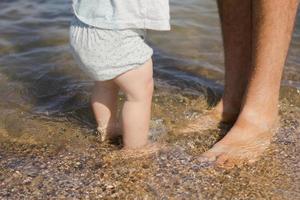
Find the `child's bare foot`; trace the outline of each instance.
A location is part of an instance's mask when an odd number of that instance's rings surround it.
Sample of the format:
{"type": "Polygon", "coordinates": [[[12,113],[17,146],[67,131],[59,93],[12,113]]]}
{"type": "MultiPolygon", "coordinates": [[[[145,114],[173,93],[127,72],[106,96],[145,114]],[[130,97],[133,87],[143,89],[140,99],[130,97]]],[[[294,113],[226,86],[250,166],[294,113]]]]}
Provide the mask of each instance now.
{"type": "Polygon", "coordinates": [[[103,142],[107,140],[112,140],[122,135],[120,126],[119,125],[115,125],[115,126],[109,128],[107,127],[102,127],[98,126],[97,129],[97,133],[101,142],[103,142]]]}
{"type": "Polygon", "coordinates": [[[150,143],[145,146],[141,148],[137,149],[128,148],[124,148],[120,151],[122,151],[122,155],[127,158],[136,158],[145,157],[151,155],[152,155],[158,152],[162,149],[164,148],[164,146],[160,144],[156,143],[150,143]]]}
{"type": "Polygon", "coordinates": [[[275,128],[271,128],[271,126],[266,126],[261,119],[259,124],[256,120],[246,119],[241,118],[236,122],[234,126],[227,134],[222,140],[217,143],[209,150],[202,155],[201,158],[204,161],[211,162],[215,162],[215,164],[222,167],[229,168],[233,167],[236,165],[240,165],[246,162],[251,163],[255,162],[263,153],[268,147],[275,132],[275,128]]]}
{"type": "Polygon", "coordinates": [[[120,150],[113,151],[107,154],[104,159],[106,159],[111,160],[112,158],[117,160],[121,160],[132,159],[132,158],[137,159],[143,159],[153,155],[157,153],[166,148],[166,146],[162,144],[154,143],[149,143],[149,144],[137,149],[127,148],[126,147],[120,150]]]}

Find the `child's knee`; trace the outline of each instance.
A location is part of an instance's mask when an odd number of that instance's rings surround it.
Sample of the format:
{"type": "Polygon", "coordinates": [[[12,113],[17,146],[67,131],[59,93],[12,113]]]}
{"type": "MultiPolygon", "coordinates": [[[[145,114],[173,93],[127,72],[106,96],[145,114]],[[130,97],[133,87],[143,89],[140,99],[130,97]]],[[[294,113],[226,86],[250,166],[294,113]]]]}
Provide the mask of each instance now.
{"type": "Polygon", "coordinates": [[[139,90],[135,91],[133,94],[129,94],[127,95],[127,99],[130,101],[139,101],[148,102],[152,100],[152,97],[154,89],[154,83],[153,78],[148,79],[150,80],[145,81],[145,83],[141,86],[139,90]]]}
{"type": "Polygon", "coordinates": [[[152,98],[153,93],[154,89],[154,83],[153,78],[149,78],[151,79],[147,80],[142,88],[143,89],[139,92],[140,94],[139,93],[140,100],[147,101],[151,100],[152,98]]]}

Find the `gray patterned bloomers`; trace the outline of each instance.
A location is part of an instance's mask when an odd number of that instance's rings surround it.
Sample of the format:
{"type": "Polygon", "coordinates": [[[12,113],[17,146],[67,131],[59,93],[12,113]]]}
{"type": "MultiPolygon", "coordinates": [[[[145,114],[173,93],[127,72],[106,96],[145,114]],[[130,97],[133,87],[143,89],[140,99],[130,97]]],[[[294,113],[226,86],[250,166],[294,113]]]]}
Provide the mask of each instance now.
{"type": "Polygon", "coordinates": [[[70,32],[70,43],[72,50],[72,52],[81,69],[95,81],[100,81],[111,80],[128,71],[143,65],[147,61],[151,58],[153,51],[145,42],[143,38],[144,30],[136,29],[114,30],[102,29],[85,24],[75,17],[74,18],[71,23],[70,32]]]}

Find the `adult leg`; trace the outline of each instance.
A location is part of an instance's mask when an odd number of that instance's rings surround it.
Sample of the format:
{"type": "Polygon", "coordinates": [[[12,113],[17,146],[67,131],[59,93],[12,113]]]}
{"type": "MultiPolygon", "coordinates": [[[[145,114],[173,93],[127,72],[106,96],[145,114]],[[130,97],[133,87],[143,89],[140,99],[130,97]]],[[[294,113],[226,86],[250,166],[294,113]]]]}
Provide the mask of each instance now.
{"type": "Polygon", "coordinates": [[[222,99],[216,107],[214,113],[224,122],[234,123],[240,112],[243,96],[248,82],[251,66],[251,42],[252,38],[251,29],[251,0],[218,0],[219,11],[221,20],[224,47],[225,65],[225,81],[224,94],[222,99]]]}
{"type": "Polygon", "coordinates": [[[280,84],[284,63],[286,58],[291,37],[298,4],[298,0],[252,0],[252,7],[253,35],[252,42],[252,62],[253,66],[247,90],[244,96],[244,101],[241,112],[235,124],[225,137],[210,150],[202,155],[209,160],[215,160],[222,165],[227,164],[231,165],[243,161],[247,160],[251,162],[256,160],[268,146],[272,136],[271,129],[277,117],[278,111],[278,104],[280,84]]]}
{"type": "Polygon", "coordinates": [[[251,68],[251,51],[252,47],[251,45],[252,41],[251,24],[251,0],[218,0],[219,12],[221,20],[223,38],[225,63],[225,84],[223,97],[216,107],[206,115],[202,116],[186,126],[179,132],[186,133],[208,129],[218,126],[219,122],[224,122],[232,125],[236,120],[240,112],[242,101],[249,79],[251,68]]]}
{"type": "Polygon", "coordinates": [[[150,60],[142,66],[134,70],[125,73],[116,78],[114,81],[120,88],[125,94],[127,98],[124,104],[122,111],[122,119],[123,137],[124,149],[134,149],[143,147],[148,144],[149,126],[151,114],[151,106],[153,90],[153,72],[152,61],[150,60]]]}
{"type": "Polygon", "coordinates": [[[117,100],[119,88],[118,87],[113,81],[103,81],[105,82],[96,81],[93,90],[91,100],[92,107],[97,124],[97,128],[98,130],[101,134],[101,139],[102,141],[106,139],[108,137],[113,136],[116,134],[117,128],[117,122],[116,118],[117,108],[117,100]]]}

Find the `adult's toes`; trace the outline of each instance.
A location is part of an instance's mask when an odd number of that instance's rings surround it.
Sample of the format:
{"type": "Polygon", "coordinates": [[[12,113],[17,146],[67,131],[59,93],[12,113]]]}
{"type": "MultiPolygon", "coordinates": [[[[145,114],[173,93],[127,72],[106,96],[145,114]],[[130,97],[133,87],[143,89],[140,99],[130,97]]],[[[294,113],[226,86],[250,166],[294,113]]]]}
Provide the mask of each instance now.
{"type": "MultiPolygon", "coordinates": [[[[236,166],[237,167],[241,167],[246,164],[251,164],[257,161],[259,159],[256,157],[249,157],[245,155],[244,156],[232,154],[228,154],[225,156],[220,157],[221,161],[220,161],[218,162],[223,162],[223,166],[226,168],[232,168],[236,166]],[[226,160],[224,163],[222,160],[226,160]]],[[[219,160],[218,158],[217,161],[219,160]]]]}
{"type": "Polygon", "coordinates": [[[216,152],[211,149],[212,150],[209,150],[201,155],[200,158],[205,162],[213,162],[217,159],[218,153],[219,152],[216,152]]]}
{"type": "Polygon", "coordinates": [[[211,163],[215,161],[215,158],[213,157],[209,157],[201,155],[201,156],[197,158],[197,161],[201,163],[208,163],[206,164],[211,163]]]}
{"type": "Polygon", "coordinates": [[[229,158],[227,154],[222,154],[218,156],[215,162],[216,166],[218,166],[222,167],[226,166],[226,164],[229,158]]]}

